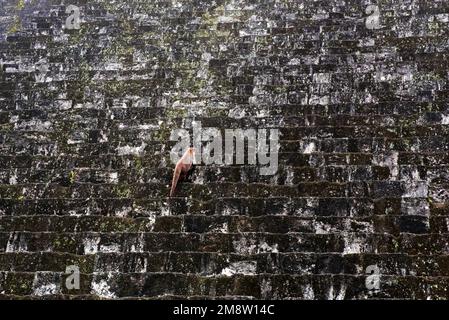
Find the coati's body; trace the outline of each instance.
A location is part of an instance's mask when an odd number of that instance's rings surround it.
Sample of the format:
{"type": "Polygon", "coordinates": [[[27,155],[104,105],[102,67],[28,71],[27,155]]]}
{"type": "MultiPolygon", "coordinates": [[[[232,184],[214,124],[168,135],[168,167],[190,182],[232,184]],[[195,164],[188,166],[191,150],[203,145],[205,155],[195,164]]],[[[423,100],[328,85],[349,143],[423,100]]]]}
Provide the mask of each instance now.
{"type": "Polygon", "coordinates": [[[191,169],[193,165],[193,161],[195,156],[195,152],[194,148],[188,148],[184,154],[181,158],[177,163],[175,167],[173,176],[171,189],[170,192],[170,198],[174,195],[176,187],[179,181],[184,180],[187,175],[191,169]]]}

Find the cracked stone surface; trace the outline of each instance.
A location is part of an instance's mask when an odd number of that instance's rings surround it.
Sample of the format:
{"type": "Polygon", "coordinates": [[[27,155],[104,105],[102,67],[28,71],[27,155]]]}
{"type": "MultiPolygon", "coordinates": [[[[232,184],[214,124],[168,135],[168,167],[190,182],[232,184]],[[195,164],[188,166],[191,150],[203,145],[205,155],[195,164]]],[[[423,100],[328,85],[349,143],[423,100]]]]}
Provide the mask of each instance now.
{"type": "Polygon", "coordinates": [[[449,299],[449,41],[449,2],[416,0],[320,0],[118,0],[0,0],[0,299],[81,298],[85,299],[164,298],[333,299],[449,299]],[[280,129],[279,168],[275,175],[259,175],[259,165],[197,165],[188,181],[181,183],[174,198],[168,198],[172,173],[170,132],[178,128],[192,129],[193,121],[201,121],[202,127],[227,128],[280,129]],[[66,288],[66,268],[74,265],[80,269],[80,289],[66,288]],[[380,290],[369,290],[366,269],[371,266],[379,267],[380,290]]]}

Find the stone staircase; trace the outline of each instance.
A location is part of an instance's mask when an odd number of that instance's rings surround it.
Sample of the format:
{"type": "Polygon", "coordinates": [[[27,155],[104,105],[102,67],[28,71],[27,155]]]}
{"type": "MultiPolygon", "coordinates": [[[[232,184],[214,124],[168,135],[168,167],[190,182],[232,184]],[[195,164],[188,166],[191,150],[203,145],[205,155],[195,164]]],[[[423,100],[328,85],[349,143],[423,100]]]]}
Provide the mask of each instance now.
{"type": "Polygon", "coordinates": [[[0,0],[0,299],[84,299],[117,298],[165,299],[175,298],[274,299],[445,299],[449,298],[449,118],[448,57],[449,5],[447,1],[364,1],[248,0],[138,0],[122,1],[0,0]],[[255,165],[196,165],[189,179],[180,185],[174,198],[168,198],[173,168],[169,153],[175,142],[170,140],[171,129],[191,129],[193,120],[220,130],[253,128],[280,129],[279,169],[275,175],[263,176],[255,165]],[[76,266],[80,273],[80,289],[67,288],[67,266],[76,266]],[[72,13],[65,10],[71,4],[80,9],[80,28],[68,29],[66,20],[72,13]],[[379,267],[380,289],[372,291],[367,283],[369,267],[379,267]],[[369,4],[379,5],[379,25],[372,14],[366,11],[369,4]]]}

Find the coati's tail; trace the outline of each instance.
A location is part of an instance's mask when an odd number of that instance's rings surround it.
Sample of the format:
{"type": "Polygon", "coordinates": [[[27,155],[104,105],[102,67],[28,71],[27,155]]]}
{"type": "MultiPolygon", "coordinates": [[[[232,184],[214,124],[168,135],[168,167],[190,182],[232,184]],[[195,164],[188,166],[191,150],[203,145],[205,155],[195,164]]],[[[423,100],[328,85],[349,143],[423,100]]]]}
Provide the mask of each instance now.
{"type": "Polygon", "coordinates": [[[170,192],[170,197],[172,197],[173,196],[179,179],[181,172],[181,168],[178,166],[176,166],[174,170],[173,178],[172,180],[172,184],[170,192]]]}

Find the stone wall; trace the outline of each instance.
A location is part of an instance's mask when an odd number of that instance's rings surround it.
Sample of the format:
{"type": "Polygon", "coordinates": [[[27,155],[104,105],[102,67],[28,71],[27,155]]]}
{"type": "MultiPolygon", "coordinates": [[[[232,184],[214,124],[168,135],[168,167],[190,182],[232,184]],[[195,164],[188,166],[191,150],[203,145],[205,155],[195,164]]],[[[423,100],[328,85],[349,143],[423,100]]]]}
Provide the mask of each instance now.
{"type": "Polygon", "coordinates": [[[448,57],[449,1],[349,0],[130,0],[126,1],[94,0],[0,0],[0,298],[125,298],[213,297],[284,299],[449,298],[449,173],[448,57]],[[197,165],[189,179],[181,184],[174,198],[168,197],[173,167],[170,157],[172,128],[191,128],[194,119],[204,127],[280,129],[279,169],[274,176],[259,175],[259,165],[197,165]],[[80,270],[80,289],[68,288],[69,266],[80,270]]]}

